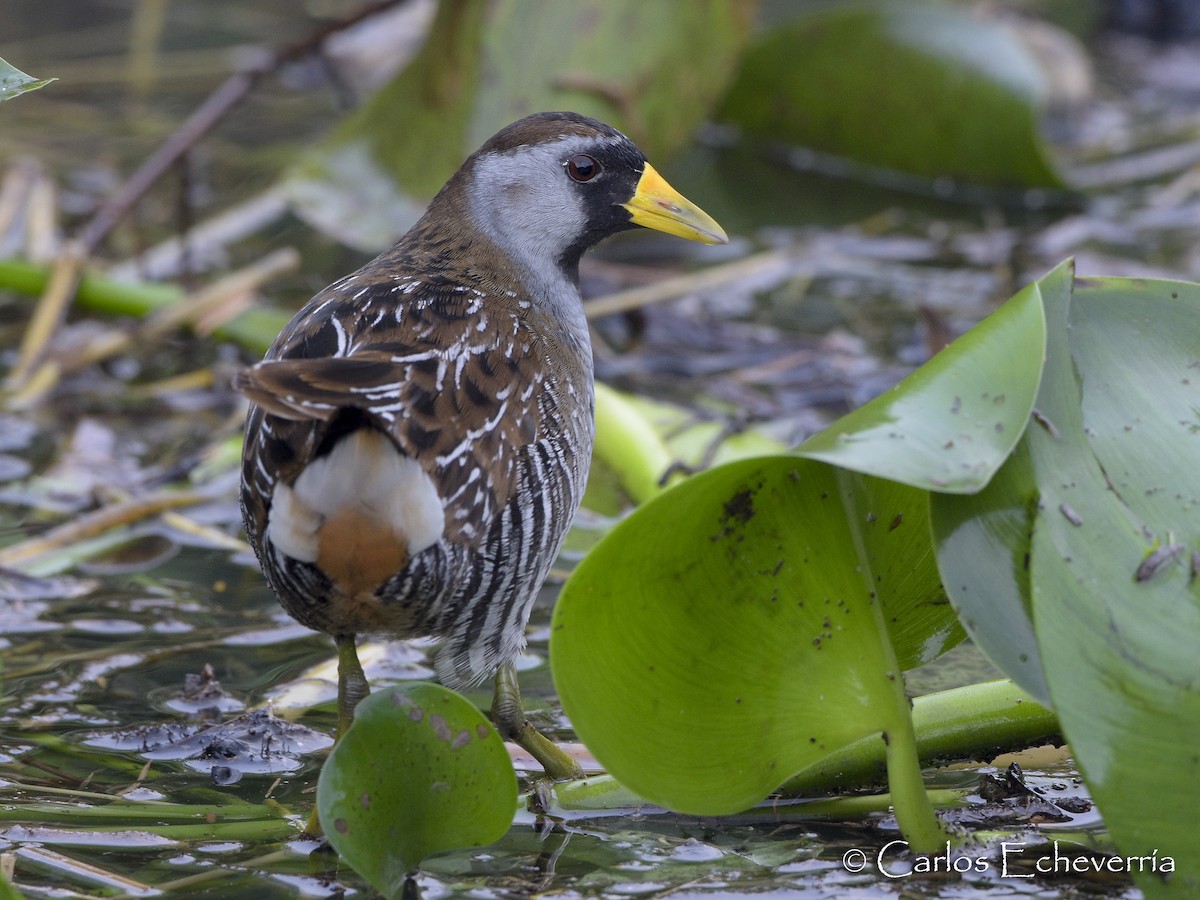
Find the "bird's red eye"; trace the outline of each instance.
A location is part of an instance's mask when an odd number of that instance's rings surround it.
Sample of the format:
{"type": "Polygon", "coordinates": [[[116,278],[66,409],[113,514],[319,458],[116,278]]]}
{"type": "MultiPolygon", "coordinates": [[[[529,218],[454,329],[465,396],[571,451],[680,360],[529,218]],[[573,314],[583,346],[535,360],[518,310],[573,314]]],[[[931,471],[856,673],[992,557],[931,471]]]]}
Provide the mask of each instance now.
{"type": "Polygon", "coordinates": [[[595,159],[587,155],[579,154],[566,161],[565,166],[571,178],[577,182],[586,182],[592,180],[600,171],[600,165],[595,159]]]}

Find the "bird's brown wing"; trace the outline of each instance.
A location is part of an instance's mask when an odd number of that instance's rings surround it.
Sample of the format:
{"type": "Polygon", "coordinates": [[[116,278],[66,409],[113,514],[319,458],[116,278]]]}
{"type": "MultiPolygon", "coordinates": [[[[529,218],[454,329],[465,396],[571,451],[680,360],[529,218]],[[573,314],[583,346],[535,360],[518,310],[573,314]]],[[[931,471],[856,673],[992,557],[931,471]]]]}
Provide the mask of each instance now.
{"type": "Polygon", "coordinates": [[[517,491],[516,453],[539,438],[541,411],[537,386],[543,377],[539,366],[518,366],[495,341],[480,340],[478,333],[470,345],[401,356],[370,350],[346,357],[276,359],[265,361],[238,374],[234,385],[257,406],[248,420],[243,473],[248,485],[247,526],[263,533],[275,482],[292,483],[309,463],[352,427],[373,427],[388,435],[404,455],[419,461],[433,479],[446,507],[446,537],[470,543],[476,537],[475,522],[486,521],[517,491]]]}
{"type": "Polygon", "coordinates": [[[238,372],[232,385],[267,414],[281,419],[298,422],[329,422],[344,408],[370,409],[367,392],[395,380],[398,366],[389,358],[376,354],[365,354],[361,358],[288,359],[266,362],[238,372]]]}

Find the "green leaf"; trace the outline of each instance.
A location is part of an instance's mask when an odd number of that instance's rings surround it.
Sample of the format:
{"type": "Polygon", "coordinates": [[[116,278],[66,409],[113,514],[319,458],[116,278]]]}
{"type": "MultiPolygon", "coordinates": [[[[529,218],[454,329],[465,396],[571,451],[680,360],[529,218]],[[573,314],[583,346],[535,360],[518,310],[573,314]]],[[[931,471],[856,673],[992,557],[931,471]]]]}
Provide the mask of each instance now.
{"type": "Polygon", "coordinates": [[[1145,873],[1137,882],[1149,896],[1194,896],[1200,889],[1200,861],[1194,856],[1195,812],[1200,800],[1200,658],[1196,651],[1200,617],[1193,553],[1200,547],[1200,483],[1195,462],[1200,452],[1200,378],[1200,285],[1098,278],[1080,285],[1073,302],[1047,311],[1054,330],[1069,337],[1071,355],[1046,371],[1054,386],[1043,411],[1055,423],[1057,435],[1032,430],[1030,437],[1042,497],[1033,535],[1031,570],[1034,622],[1050,694],[1081,769],[1122,854],[1171,855],[1177,868],[1169,882],[1145,873]]]}
{"type": "Polygon", "coordinates": [[[42,88],[56,79],[37,79],[22,72],[0,58],[0,103],[26,92],[42,88]]]}
{"type": "Polygon", "coordinates": [[[398,896],[408,875],[429,855],[452,849],[484,845],[501,838],[511,824],[517,800],[516,778],[504,744],[485,717],[463,697],[438,685],[417,683],[395,686],[371,695],[357,707],[353,724],[336,744],[320,775],[316,798],[321,824],[331,844],[343,859],[386,896],[398,896]]]}
{"type": "Polygon", "coordinates": [[[573,110],[605,120],[629,134],[653,160],[680,148],[726,88],[750,29],[752,4],[746,0],[585,0],[575,3],[547,3],[536,0],[500,0],[490,3],[444,0],[421,53],[400,74],[341,124],[333,136],[304,161],[289,180],[289,190],[304,215],[340,238],[365,247],[384,247],[414,222],[435,192],[469,154],[499,129],[524,115],[543,110],[573,110]]]}
{"type": "Polygon", "coordinates": [[[1038,119],[1049,87],[1034,58],[1009,28],[948,3],[881,2],[831,5],[819,13],[800,17],[769,31],[747,55],[738,78],[720,109],[719,117],[751,134],[846,156],[862,162],[931,177],[949,176],[992,185],[1061,187],[1063,183],[1037,133],[1038,119]]]}
{"type": "Polygon", "coordinates": [[[1172,856],[1177,870],[1168,881],[1134,871],[1144,892],[1153,896],[1193,896],[1200,887],[1200,864],[1191,853],[1200,779],[1200,664],[1195,649],[1200,630],[1200,592],[1194,579],[1200,545],[1200,479],[1194,462],[1200,453],[1200,285],[1109,278],[1074,281],[1065,265],[1039,282],[1048,328],[1046,360],[1037,402],[1037,425],[1028,429],[1019,448],[984,491],[972,497],[934,496],[931,505],[939,558],[948,589],[968,629],[997,665],[1043,702],[1051,702],[1121,854],[1172,856]]]}
{"type": "Polygon", "coordinates": [[[805,441],[796,452],[810,458],[937,492],[972,493],[984,487],[1014,448],[1026,427],[1038,389],[1045,346],[1045,325],[1037,282],[1016,295],[986,319],[887,392],[805,441]]]}
{"type": "Polygon", "coordinates": [[[24,900],[22,893],[18,890],[0,873],[0,900],[24,900]]]}
{"type": "Polygon", "coordinates": [[[906,585],[887,583],[875,566],[880,537],[865,537],[858,525],[873,518],[882,531],[895,517],[895,502],[879,507],[878,482],[812,461],[783,456],[731,463],[697,475],[649,502],[602,540],[575,570],[554,609],[551,660],[560,698],[581,739],[618,780],[648,800],[688,813],[713,814],[736,812],[762,800],[790,776],[833,750],[865,736],[886,734],[889,769],[898,817],[914,845],[934,846],[943,837],[922,790],[901,672],[884,623],[891,592],[906,585]]]}
{"type": "Polygon", "coordinates": [[[1043,704],[1051,704],[1033,629],[1029,575],[1030,545],[1038,493],[1027,441],[1022,441],[984,490],[972,495],[931,494],[930,511],[940,569],[947,594],[968,634],[997,667],[1043,704]]]}
{"type": "Polygon", "coordinates": [[[842,503],[848,523],[859,546],[859,555],[872,579],[871,590],[883,603],[883,617],[889,640],[901,669],[906,670],[928,663],[962,641],[966,636],[946,598],[930,536],[928,492],[899,483],[849,472],[838,473],[843,487],[842,503]]]}
{"type": "MultiPolygon", "coordinates": [[[[991,758],[1000,750],[1025,747],[1057,737],[1060,733],[1056,717],[1005,678],[913,698],[912,718],[920,759],[930,766],[950,758],[967,759],[991,758]]],[[[789,797],[812,797],[884,782],[886,771],[886,748],[874,735],[854,742],[826,756],[785,783],[779,793],[789,797]]],[[[566,809],[615,809],[641,806],[646,802],[606,774],[555,785],[552,793],[557,803],[566,809]]]]}
{"type": "MultiPolygon", "coordinates": [[[[967,497],[935,492],[929,501],[941,575],[949,597],[967,631],[995,664],[1042,704],[1051,705],[1032,623],[1029,575],[1030,542],[1039,494],[1027,439],[1020,443],[984,489],[967,497]]],[[[1023,336],[1012,334],[1011,363],[1025,365],[1030,376],[1043,373],[1043,357],[1053,357],[1055,366],[1068,355],[1065,333],[1056,333],[1054,347],[1048,347],[1044,311],[1046,305],[1056,308],[1070,301],[1074,271],[1073,264],[1064,263],[1009,301],[1002,309],[1023,297],[1036,311],[1042,327],[1036,355],[1021,353],[1023,336]]],[[[1044,432],[1057,427],[1040,411],[1035,414],[1036,428],[1044,432]]],[[[1048,402],[1050,388],[1039,385],[1038,405],[1048,402]]],[[[1004,365],[1003,354],[995,360],[979,360],[982,366],[1004,365]]]]}

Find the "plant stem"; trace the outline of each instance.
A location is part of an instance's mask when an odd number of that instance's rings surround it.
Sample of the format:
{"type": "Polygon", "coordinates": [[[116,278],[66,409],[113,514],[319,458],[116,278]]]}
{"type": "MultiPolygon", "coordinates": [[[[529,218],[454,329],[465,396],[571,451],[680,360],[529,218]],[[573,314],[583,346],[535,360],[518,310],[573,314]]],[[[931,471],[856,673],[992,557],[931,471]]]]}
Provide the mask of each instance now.
{"type": "MultiPolygon", "coordinates": [[[[936,813],[924,786],[914,729],[906,697],[898,708],[892,725],[885,734],[888,783],[894,812],[902,833],[914,853],[932,853],[945,844],[951,837],[936,813]]],[[[902,679],[897,679],[899,692],[903,696],[902,679]]]]}
{"type": "Polygon", "coordinates": [[[644,502],[664,490],[660,480],[674,462],[674,458],[649,421],[615,391],[602,384],[597,384],[595,392],[596,442],[594,455],[619,473],[623,486],[638,504],[644,502]]]}
{"type": "MultiPolygon", "coordinates": [[[[130,316],[140,318],[162,309],[174,306],[184,300],[185,292],[175,285],[161,284],[123,283],[92,274],[82,275],[74,300],[82,307],[111,316],[130,316]]],[[[276,309],[249,309],[213,333],[220,339],[230,340],[257,354],[263,353],[288,320],[290,314],[276,309]]],[[[31,297],[40,295],[49,281],[50,273],[46,267],[22,261],[0,259],[0,286],[31,297]]]]}
{"type": "MultiPolygon", "coordinates": [[[[1006,750],[1023,747],[1058,737],[1057,718],[1007,679],[961,687],[916,698],[911,709],[916,752],[922,765],[931,765],[946,759],[990,758],[1006,750]]],[[[789,779],[780,790],[785,798],[809,797],[854,787],[888,782],[887,747],[875,734],[839,749],[789,779]]],[[[584,811],[640,807],[647,803],[606,774],[554,785],[554,798],[563,809],[584,811]]],[[[864,798],[869,812],[892,801],[887,794],[864,798]]],[[[939,807],[953,802],[944,792],[924,791],[939,807]]],[[[841,814],[849,814],[848,798],[834,798],[841,814]]],[[[825,807],[806,804],[794,808],[810,815],[825,807]]]]}
{"type": "Polygon", "coordinates": [[[203,872],[155,885],[156,889],[163,893],[169,893],[186,889],[211,881],[242,873],[246,870],[265,867],[291,858],[295,855],[286,850],[279,850],[255,858],[239,864],[237,868],[213,868],[203,872]]]}
{"type": "MultiPolygon", "coordinates": [[[[1006,678],[996,681],[974,684],[915,698],[912,705],[912,717],[919,757],[926,766],[947,759],[987,759],[1006,751],[1059,737],[1057,717],[1006,678]]],[[[811,796],[849,787],[884,782],[886,774],[886,749],[876,737],[868,737],[843,747],[789,779],[781,790],[785,796],[811,796]]]]}
{"type": "Polygon", "coordinates": [[[139,521],[166,510],[181,506],[195,505],[211,498],[198,492],[162,491],[151,495],[111,505],[78,517],[73,521],[57,527],[40,536],[9,546],[0,551],[0,566],[19,568],[40,557],[117,527],[139,521]]]}

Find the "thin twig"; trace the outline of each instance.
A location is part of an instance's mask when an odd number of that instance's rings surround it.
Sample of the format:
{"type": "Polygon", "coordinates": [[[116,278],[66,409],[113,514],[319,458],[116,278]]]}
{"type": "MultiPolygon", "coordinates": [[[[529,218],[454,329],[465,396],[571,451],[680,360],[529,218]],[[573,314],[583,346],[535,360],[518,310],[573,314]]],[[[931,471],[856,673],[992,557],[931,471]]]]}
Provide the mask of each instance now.
{"type": "Polygon", "coordinates": [[[59,852],[35,845],[23,845],[13,852],[24,862],[48,869],[61,878],[109,889],[115,889],[127,896],[150,896],[158,894],[158,890],[145,883],[118,874],[95,865],[77,860],[59,852]]]}
{"type": "Polygon", "coordinates": [[[43,358],[51,340],[64,320],[77,286],[88,254],[79,240],[71,240],[65,243],[56,261],[46,288],[37,305],[22,339],[16,364],[6,380],[6,387],[12,391],[26,384],[43,358]]]}
{"type": "Polygon", "coordinates": [[[269,55],[253,66],[226,79],[125,183],[120,190],[104,203],[79,235],[80,244],[90,254],[155,182],[160,178],[255,87],[261,80],[286,64],[303,58],[317,51],[329,37],[406,0],[381,0],[365,6],[350,16],[324,26],[308,36],[269,55]]]}
{"type": "Polygon", "coordinates": [[[736,282],[751,280],[757,284],[788,277],[795,267],[793,254],[784,251],[770,250],[732,262],[707,268],[696,272],[670,278],[652,284],[618,292],[588,301],[584,306],[588,319],[632,310],[695,293],[709,291],[736,282]]]}
{"type": "Polygon", "coordinates": [[[150,316],[140,330],[139,339],[153,340],[174,329],[188,324],[209,333],[233,318],[243,310],[235,308],[230,309],[231,301],[251,294],[264,283],[280,275],[296,270],[301,262],[299,251],[291,247],[283,247],[243,268],[220,279],[192,295],[181,303],[166,307],[150,316]]]}
{"type": "Polygon", "coordinates": [[[244,238],[283,216],[289,204],[283,184],[276,184],[263,192],[220,212],[191,228],[185,241],[181,236],[174,236],[128,260],[107,267],[106,276],[114,281],[161,280],[177,277],[183,270],[183,259],[186,253],[191,273],[214,266],[217,258],[226,246],[244,238]]]}
{"type": "MultiPolygon", "coordinates": [[[[133,347],[150,345],[177,328],[191,326],[198,334],[207,335],[222,327],[249,308],[256,289],[263,283],[277,276],[296,269],[300,263],[300,255],[293,247],[282,248],[190,295],[178,303],[166,306],[151,314],[135,329],[109,331],[92,340],[82,351],[69,359],[48,361],[42,365],[42,369],[53,367],[57,377],[65,376],[128,351],[133,347]]],[[[36,382],[39,388],[38,397],[58,379],[35,378],[14,396],[14,405],[21,409],[29,405],[30,386],[36,382]]]]}
{"type": "Polygon", "coordinates": [[[40,536],[23,541],[0,550],[0,566],[14,567],[117,527],[134,523],[172,508],[199,504],[211,500],[211,496],[198,492],[165,491],[108,506],[57,527],[40,536]]]}
{"type": "Polygon", "coordinates": [[[180,891],[213,881],[240,874],[254,867],[263,867],[296,857],[289,850],[277,850],[241,863],[235,868],[212,868],[192,875],[161,883],[156,886],[159,891],[166,893],[180,891]]]}

